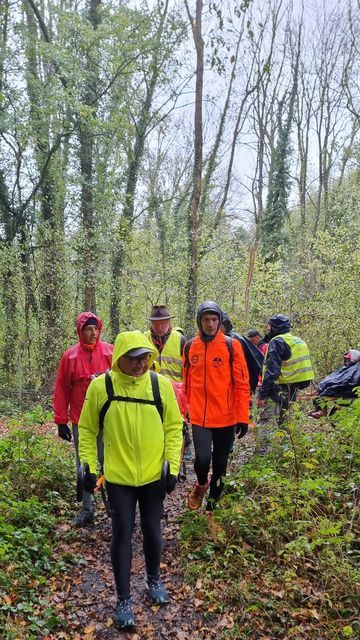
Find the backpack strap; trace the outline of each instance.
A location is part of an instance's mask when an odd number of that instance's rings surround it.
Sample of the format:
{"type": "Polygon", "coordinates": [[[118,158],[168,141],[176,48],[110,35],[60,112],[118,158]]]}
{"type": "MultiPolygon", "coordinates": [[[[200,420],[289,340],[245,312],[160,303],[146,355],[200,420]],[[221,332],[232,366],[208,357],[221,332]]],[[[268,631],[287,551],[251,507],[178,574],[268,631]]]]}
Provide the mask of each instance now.
{"type": "Polygon", "coordinates": [[[163,407],[160,394],[158,376],[154,371],[150,371],[151,385],[152,386],[153,400],[149,400],[125,396],[118,396],[114,395],[114,389],[110,374],[110,370],[108,369],[105,374],[105,385],[108,398],[107,399],[101,409],[99,416],[99,431],[103,432],[104,420],[105,416],[112,401],[118,401],[142,404],[146,404],[155,406],[159,414],[161,420],[163,423],[163,407]]]}
{"type": "Polygon", "coordinates": [[[183,351],[184,359],[185,357],[184,367],[186,371],[185,382],[185,394],[187,391],[188,376],[189,370],[189,353],[191,345],[193,341],[193,337],[185,343],[183,351]]]}
{"type": "Polygon", "coordinates": [[[105,373],[105,385],[108,398],[102,407],[99,416],[99,431],[102,432],[104,424],[104,418],[111,403],[114,398],[114,391],[109,369],[107,369],[105,373]]]}
{"type": "Polygon", "coordinates": [[[150,373],[152,389],[154,401],[156,407],[162,422],[163,422],[163,407],[160,394],[159,385],[158,375],[155,371],[151,370],[150,369],[150,373]]]}
{"type": "Polygon", "coordinates": [[[233,367],[233,341],[231,337],[226,335],[224,335],[227,346],[229,353],[229,361],[231,372],[231,381],[233,386],[234,386],[233,367]]]}

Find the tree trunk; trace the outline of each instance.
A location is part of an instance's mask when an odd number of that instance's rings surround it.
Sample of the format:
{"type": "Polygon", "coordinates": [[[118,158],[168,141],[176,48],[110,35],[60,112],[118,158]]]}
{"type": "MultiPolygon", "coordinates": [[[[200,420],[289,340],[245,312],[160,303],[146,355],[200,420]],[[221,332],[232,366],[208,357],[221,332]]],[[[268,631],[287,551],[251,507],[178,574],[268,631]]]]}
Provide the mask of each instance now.
{"type": "MultiPolygon", "coordinates": [[[[144,152],[144,148],[151,118],[151,110],[156,86],[158,82],[160,71],[161,41],[170,0],[166,0],[160,18],[159,24],[156,33],[152,60],[149,65],[150,77],[145,83],[146,87],[146,93],[135,129],[136,133],[133,148],[130,154],[127,175],[124,206],[118,226],[113,246],[112,261],[112,276],[110,310],[110,318],[111,334],[114,341],[120,329],[120,306],[122,286],[122,274],[125,264],[126,250],[131,241],[134,220],[135,200],[138,176],[144,152]]],[[[129,324],[128,316],[124,321],[125,326],[129,324]]]]}
{"type": "Polygon", "coordinates": [[[202,108],[203,98],[204,51],[204,44],[202,36],[202,16],[203,4],[202,0],[196,0],[196,15],[195,19],[191,16],[187,0],[184,1],[192,29],[196,52],[196,75],[195,98],[194,135],[194,156],[193,179],[193,188],[189,207],[188,222],[188,233],[189,265],[187,296],[186,326],[189,333],[191,333],[196,310],[197,294],[198,254],[199,228],[199,222],[198,213],[202,187],[203,138],[202,108]]]}
{"type": "MultiPolygon", "coordinates": [[[[83,271],[84,303],[84,309],[96,313],[96,277],[97,265],[95,228],[96,224],[94,198],[94,134],[92,125],[85,116],[80,122],[79,132],[80,152],[81,190],[81,198],[80,205],[83,235],[82,251],[83,271]]],[[[88,77],[83,99],[84,103],[91,111],[92,118],[96,117],[96,101],[98,82],[98,69],[95,63],[89,58],[87,64],[88,77]]],[[[101,0],[88,0],[87,11],[89,20],[94,31],[98,28],[101,19],[99,9],[101,5],[101,0]]],[[[91,49],[91,57],[94,56],[95,45],[91,49]]]]}

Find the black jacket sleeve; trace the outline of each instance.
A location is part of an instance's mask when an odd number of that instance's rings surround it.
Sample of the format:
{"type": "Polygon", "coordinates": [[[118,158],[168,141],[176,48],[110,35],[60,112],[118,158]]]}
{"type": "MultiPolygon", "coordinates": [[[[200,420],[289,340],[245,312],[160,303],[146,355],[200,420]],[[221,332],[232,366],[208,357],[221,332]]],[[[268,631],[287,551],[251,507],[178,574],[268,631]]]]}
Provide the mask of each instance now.
{"type": "Polygon", "coordinates": [[[259,399],[263,399],[270,398],[278,402],[278,391],[275,383],[278,379],[280,375],[281,365],[283,360],[288,360],[291,356],[291,349],[282,338],[276,337],[270,341],[268,348],[265,364],[266,364],[266,372],[261,386],[259,390],[259,399]]]}

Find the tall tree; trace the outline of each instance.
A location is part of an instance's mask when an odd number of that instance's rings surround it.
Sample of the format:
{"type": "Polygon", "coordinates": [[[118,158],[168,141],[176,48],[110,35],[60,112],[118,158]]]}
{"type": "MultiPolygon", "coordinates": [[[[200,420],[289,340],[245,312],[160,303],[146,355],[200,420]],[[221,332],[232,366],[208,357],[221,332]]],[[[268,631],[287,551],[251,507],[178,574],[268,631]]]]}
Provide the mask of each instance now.
{"type": "Polygon", "coordinates": [[[196,73],[195,96],[194,133],[194,154],[193,177],[193,188],[189,206],[188,227],[189,268],[187,290],[187,306],[186,319],[187,328],[190,332],[195,315],[197,296],[198,254],[199,230],[199,207],[202,189],[203,140],[203,119],[202,115],[203,101],[204,67],[204,43],[202,35],[202,18],[203,4],[202,0],[196,0],[196,6],[195,19],[192,15],[187,0],[184,0],[186,9],[191,26],[196,52],[196,73]]]}
{"type": "Polygon", "coordinates": [[[126,173],[126,182],[123,207],[116,232],[112,250],[112,272],[111,287],[110,320],[112,337],[115,338],[120,329],[120,316],[119,312],[122,288],[123,269],[125,264],[126,252],[130,244],[134,221],[135,200],[140,168],[143,158],[145,142],[150,130],[154,125],[152,118],[152,110],[155,91],[160,78],[162,67],[164,63],[164,51],[162,50],[164,29],[168,12],[169,0],[166,0],[160,10],[152,50],[151,58],[147,67],[143,70],[144,76],[145,93],[138,114],[131,114],[134,125],[135,135],[128,156],[128,163],[126,173]]]}
{"type": "Polygon", "coordinates": [[[297,43],[290,42],[289,49],[293,52],[292,77],[292,86],[290,90],[286,90],[284,96],[279,100],[277,118],[277,142],[272,151],[269,173],[268,190],[266,210],[261,222],[261,231],[262,251],[267,261],[276,261],[281,255],[286,240],[285,225],[288,214],[287,206],[290,184],[289,168],[290,142],[291,131],[294,119],[294,110],[296,97],[298,90],[298,74],[301,37],[301,32],[299,31],[297,43]]]}
{"type": "Polygon", "coordinates": [[[80,209],[83,234],[81,248],[83,266],[84,296],[84,309],[96,312],[96,275],[97,267],[96,244],[96,221],[94,201],[94,121],[96,117],[98,86],[99,62],[98,43],[96,37],[96,32],[101,22],[101,0],[87,0],[85,15],[94,33],[92,45],[88,47],[86,54],[86,78],[82,102],[84,106],[79,122],[79,141],[80,145],[79,152],[80,161],[81,183],[80,209]]]}

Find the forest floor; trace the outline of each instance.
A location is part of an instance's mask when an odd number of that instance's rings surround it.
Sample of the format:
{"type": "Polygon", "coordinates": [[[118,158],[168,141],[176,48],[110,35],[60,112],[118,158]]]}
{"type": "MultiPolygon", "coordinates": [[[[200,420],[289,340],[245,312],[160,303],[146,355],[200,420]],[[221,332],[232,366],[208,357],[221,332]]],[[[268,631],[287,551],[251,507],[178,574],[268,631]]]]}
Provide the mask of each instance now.
{"type": "MultiPolygon", "coordinates": [[[[179,482],[175,491],[165,499],[165,515],[163,519],[163,530],[164,546],[161,568],[162,578],[168,590],[171,600],[169,604],[161,607],[151,605],[147,600],[145,590],[145,577],[141,534],[138,513],[133,538],[133,555],[131,589],[137,623],[133,631],[120,631],[114,625],[113,616],[116,600],[110,557],[111,521],[107,516],[100,497],[96,495],[96,517],[94,526],[74,530],[69,522],[62,522],[57,527],[56,536],[60,540],[56,553],[60,559],[72,558],[71,570],[57,574],[50,579],[50,592],[45,598],[45,602],[66,625],[46,636],[46,640],[110,640],[126,638],[133,640],[204,640],[218,637],[219,633],[231,624],[231,614],[216,615],[208,611],[200,579],[193,587],[184,582],[182,562],[179,549],[180,527],[179,518],[187,508],[187,495],[194,482],[193,461],[186,463],[186,479],[179,482]]],[[[237,441],[229,467],[236,468],[246,452],[252,450],[252,436],[248,435],[245,443],[237,441]]],[[[39,436],[54,432],[54,425],[47,424],[32,426],[39,436]]],[[[0,422],[0,435],[7,433],[7,423],[0,422]]]]}

